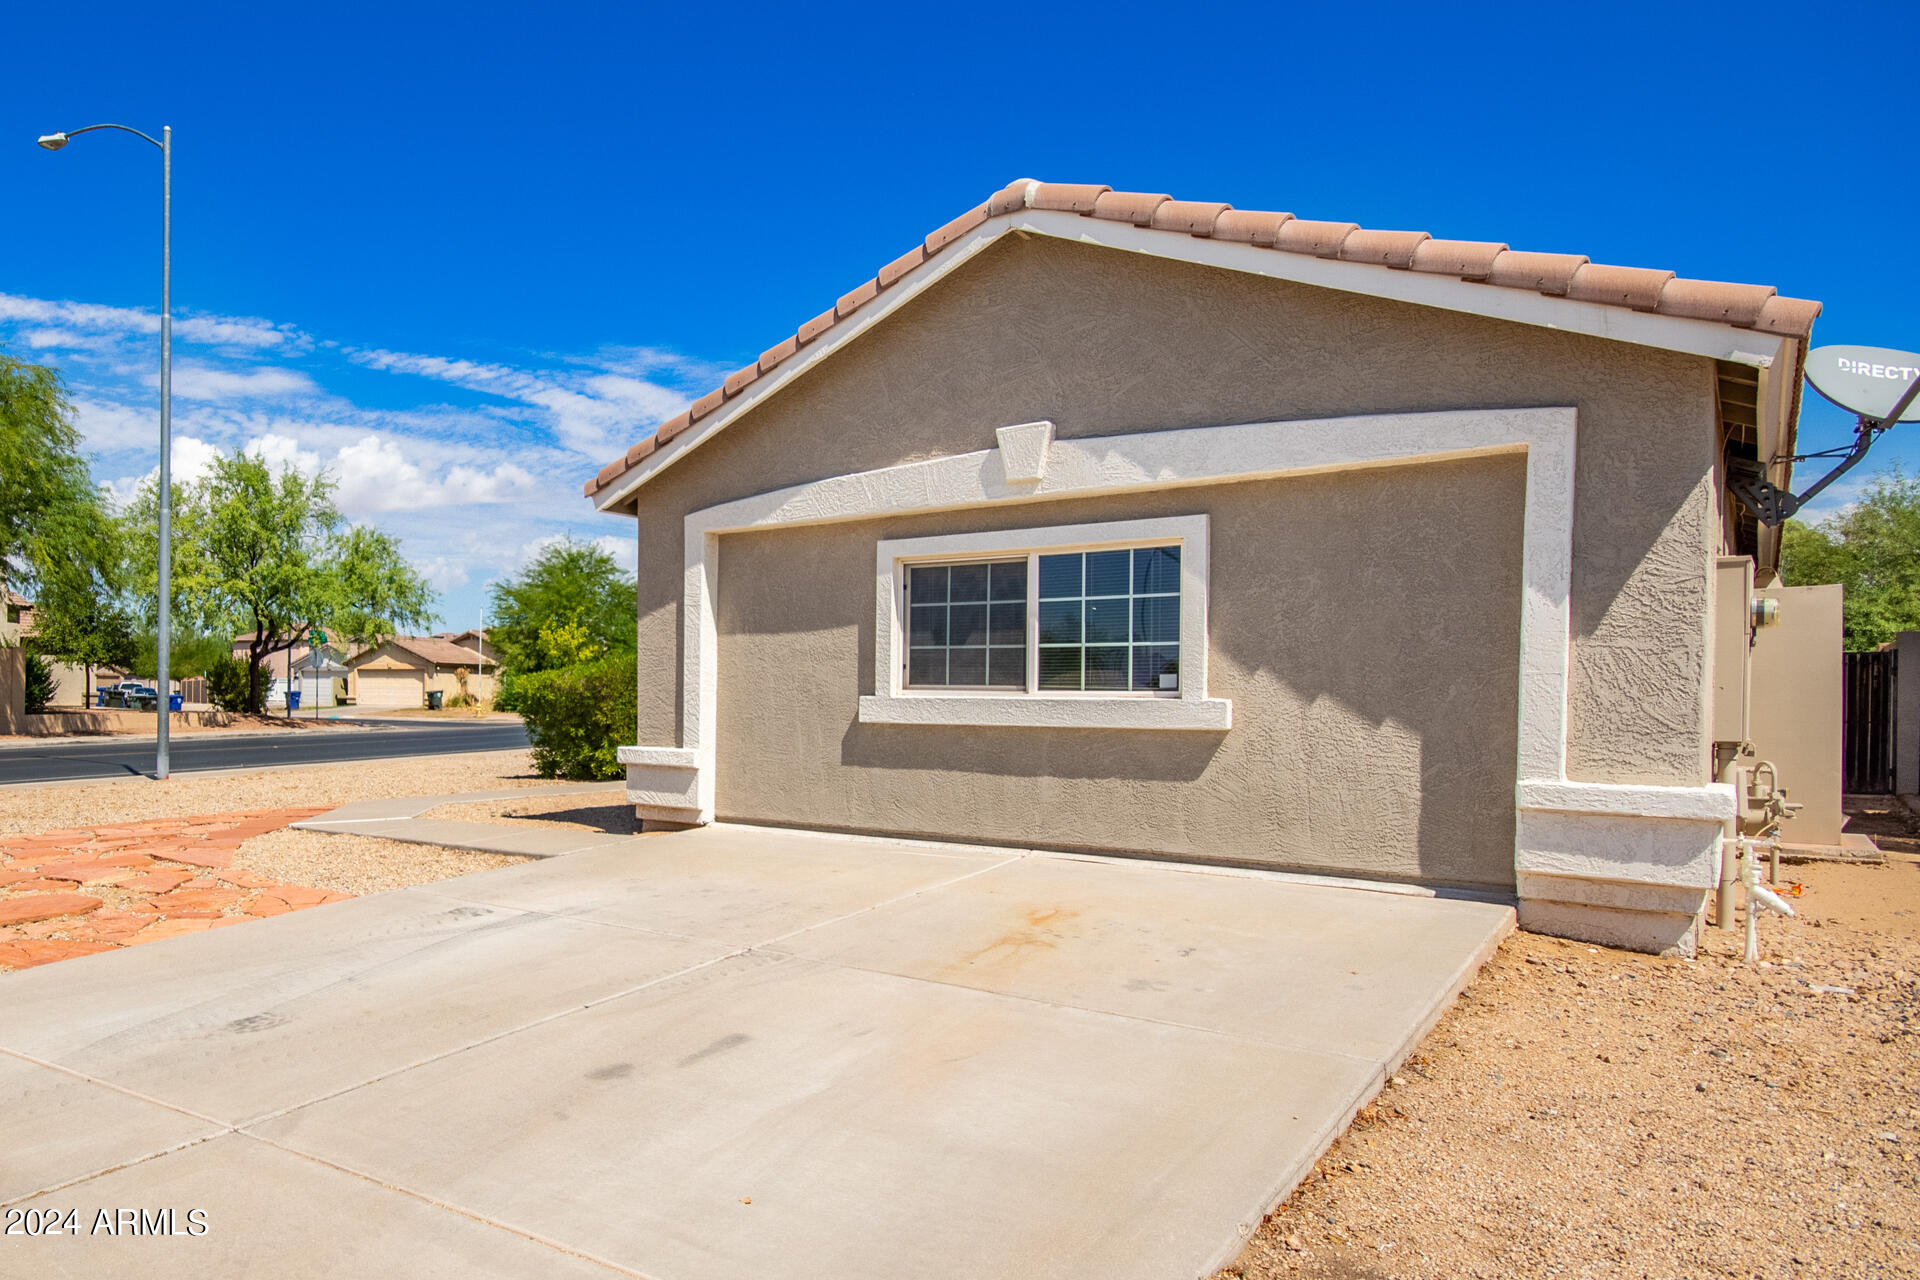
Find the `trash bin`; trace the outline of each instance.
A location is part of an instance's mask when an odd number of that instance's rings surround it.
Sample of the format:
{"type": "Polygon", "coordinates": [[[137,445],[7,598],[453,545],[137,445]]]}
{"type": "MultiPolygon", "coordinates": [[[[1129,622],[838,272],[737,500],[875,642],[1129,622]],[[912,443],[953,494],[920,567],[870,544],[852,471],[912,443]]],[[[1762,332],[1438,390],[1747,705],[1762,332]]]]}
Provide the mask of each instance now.
{"type": "Polygon", "coordinates": [[[108,695],[105,689],[96,689],[96,706],[103,709],[107,707],[107,699],[108,695]]]}
{"type": "Polygon", "coordinates": [[[287,709],[290,713],[299,709],[301,697],[301,691],[296,689],[292,689],[287,692],[287,709]]]}
{"type": "Polygon", "coordinates": [[[169,708],[169,712],[179,712],[183,710],[184,694],[170,694],[168,698],[169,708]]]}
{"type": "Polygon", "coordinates": [[[433,690],[427,693],[427,704],[429,710],[441,710],[443,705],[443,691],[433,690]]]}

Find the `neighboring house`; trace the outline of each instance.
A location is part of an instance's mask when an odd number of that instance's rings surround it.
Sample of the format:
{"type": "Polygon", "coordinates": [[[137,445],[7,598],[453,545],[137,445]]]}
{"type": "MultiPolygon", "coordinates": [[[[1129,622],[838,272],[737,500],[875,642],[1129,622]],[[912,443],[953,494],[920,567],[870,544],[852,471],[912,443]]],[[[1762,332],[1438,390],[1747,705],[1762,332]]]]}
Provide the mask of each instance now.
{"type": "Polygon", "coordinates": [[[604,469],[585,488],[598,509],[635,518],[639,549],[639,744],[623,750],[630,797],[649,824],[739,821],[1155,856],[1511,893],[1528,928],[1654,950],[1690,950],[1735,794],[1717,776],[1714,678],[1747,649],[1748,587],[1774,579],[1780,543],[1729,495],[1728,467],[1792,455],[1802,363],[1817,303],[1651,270],[1085,186],[1017,182],[935,232],[604,469]],[[1749,567],[1746,579],[1716,577],[1722,556],[1749,567]]]}
{"type": "Polygon", "coordinates": [[[477,652],[437,636],[421,637],[396,636],[349,659],[347,665],[353,674],[355,705],[365,708],[410,708],[424,705],[428,692],[438,690],[449,700],[461,691],[463,673],[466,693],[479,700],[492,699],[494,688],[494,664],[477,652]]]}
{"type": "Polygon", "coordinates": [[[446,640],[456,645],[472,650],[483,655],[490,664],[496,661],[497,655],[490,643],[485,639],[484,632],[478,629],[470,629],[457,633],[436,633],[436,638],[446,640]]]}
{"type": "MultiPolygon", "coordinates": [[[[62,707],[85,707],[90,701],[89,674],[85,666],[59,661],[50,661],[55,683],[53,696],[48,705],[62,707]]],[[[34,635],[34,602],[9,589],[4,589],[4,623],[0,625],[0,643],[16,644],[34,635]]]]}

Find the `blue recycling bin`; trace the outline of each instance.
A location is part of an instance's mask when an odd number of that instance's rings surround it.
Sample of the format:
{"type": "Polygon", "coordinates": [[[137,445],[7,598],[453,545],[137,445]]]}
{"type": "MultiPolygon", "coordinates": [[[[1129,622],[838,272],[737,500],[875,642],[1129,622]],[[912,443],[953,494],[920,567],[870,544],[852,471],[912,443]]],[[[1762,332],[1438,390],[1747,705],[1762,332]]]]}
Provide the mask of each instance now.
{"type": "Polygon", "coordinates": [[[170,694],[168,698],[169,708],[169,712],[179,712],[183,710],[184,694],[170,694]]]}
{"type": "Polygon", "coordinates": [[[296,690],[289,690],[287,694],[287,708],[290,713],[299,709],[301,697],[301,691],[296,690]]]}
{"type": "Polygon", "coordinates": [[[96,707],[104,709],[107,705],[107,692],[104,688],[96,691],[96,707]]]}

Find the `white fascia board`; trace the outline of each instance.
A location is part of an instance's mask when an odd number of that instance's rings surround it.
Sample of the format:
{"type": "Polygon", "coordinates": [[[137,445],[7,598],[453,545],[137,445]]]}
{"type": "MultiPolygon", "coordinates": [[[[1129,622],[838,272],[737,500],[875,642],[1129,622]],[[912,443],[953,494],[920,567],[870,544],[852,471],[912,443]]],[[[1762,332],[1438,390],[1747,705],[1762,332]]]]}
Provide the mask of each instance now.
{"type": "Polygon", "coordinates": [[[1026,210],[995,217],[922,263],[877,297],[695,424],[664,449],[649,455],[591,500],[602,513],[629,499],[637,489],[739,416],[751,410],[1008,233],[1025,232],[1290,281],[1732,361],[1765,368],[1791,358],[1794,340],[1708,321],[1667,316],[1470,281],[1451,276],[1318,257],[1235,242],[1179,234],[1062,212],[1026,210]]]}
{"type": "Polygon", "coordinates": [[[1717,322],[1672,316],[1462,279],[1456,276],[1326,258],[1208,237],[1189,236],[1066,212],[1027,210],[1012,214],[1016,229],[1092,244],[1389,299],[1764,367],[1779,360],[1792,340],[1717,322]]]}

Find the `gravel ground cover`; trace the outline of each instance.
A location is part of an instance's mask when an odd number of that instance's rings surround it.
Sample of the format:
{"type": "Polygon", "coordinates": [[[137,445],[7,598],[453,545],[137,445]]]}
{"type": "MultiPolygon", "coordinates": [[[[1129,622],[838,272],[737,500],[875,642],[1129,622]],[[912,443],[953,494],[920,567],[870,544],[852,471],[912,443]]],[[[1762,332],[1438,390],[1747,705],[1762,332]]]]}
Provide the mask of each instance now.
{"type": "Polygon", "coordinates": [[[1665,960],[1516,932],[1386,1088],[1219,1279],[1446,1277],[1868,1277],[1920,1275],[1920,913],[1920,856],[1889,847],[1887,866],[1801,865],[1781,873],[1805,884],[1794,921],[1762,921],[1762,966],[1741,963],[1742,934],[1709,929],[1698,961],[1665,960]]]}
{"type": "Polygon", "coordinates": [[[241,774],[177,774],[164,782],[143,778],[34,787],[0,787],[0,835],[26,834],[58,828],[270,808],[309,807],[333,808],[354,800],[563,785],[534,775],[529,751],[519,750],[264,770],[241,774]]]}

